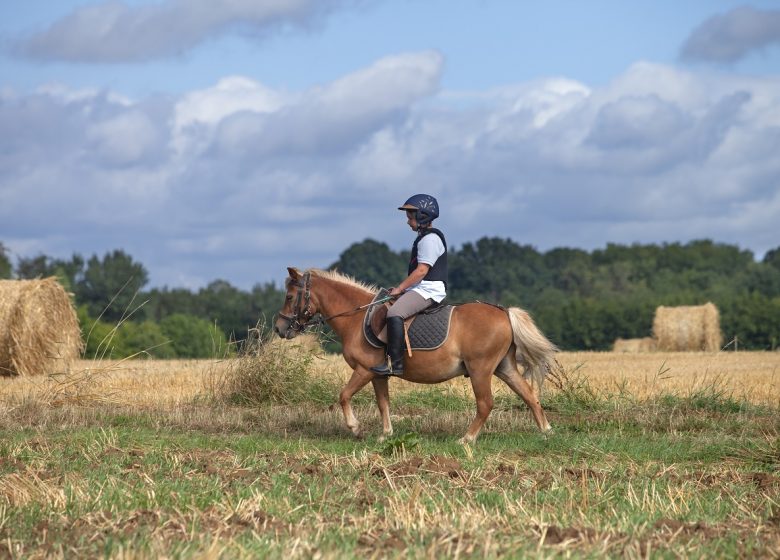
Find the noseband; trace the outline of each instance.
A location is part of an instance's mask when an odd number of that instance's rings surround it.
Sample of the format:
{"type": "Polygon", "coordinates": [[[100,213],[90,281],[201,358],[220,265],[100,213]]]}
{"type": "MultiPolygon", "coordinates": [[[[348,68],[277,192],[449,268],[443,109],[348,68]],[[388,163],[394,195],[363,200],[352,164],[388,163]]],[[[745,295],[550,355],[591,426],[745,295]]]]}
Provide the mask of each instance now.
{"type": "Polygon", "coordinates": [[[297,333],[303,332],[314,314],[310,311],[311,293],[311,273],[305,272],[302,280],[295,283],[298,289],[293,310],[294,315],[290,316],[279,312],[278,315],[287,320],[289,324],[287,331],[292,330],[297,333]]]}

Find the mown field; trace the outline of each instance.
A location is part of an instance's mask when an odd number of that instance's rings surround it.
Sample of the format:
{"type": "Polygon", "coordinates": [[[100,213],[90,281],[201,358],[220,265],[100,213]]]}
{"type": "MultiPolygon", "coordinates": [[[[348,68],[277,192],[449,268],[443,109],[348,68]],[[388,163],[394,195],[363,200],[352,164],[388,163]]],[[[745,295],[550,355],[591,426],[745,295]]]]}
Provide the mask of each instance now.
{"type": "Polygon", "coordinates": [[[370,387],[356,397],[357,413],[367,433],[360,441],[349,435],[335,402],[337,385],[349,374],[341,358],[317,355],[304,362],[314,392],[308,397],[297,394],[286,402],[248,404],[230,393],[237,360],[81,362],[67,375],[0,379],[0,556],[24,558],[49,557],[319,558],[408,557],[752,557],[778,558],[780,546],[780,353],[741,353],[663,354],[561,353],[564,376],[546,387],[542,401],[555,432],[547,438],[538,432],[523,405],[498,384],[495,410],[475,446],[458,445],[474,410],[467,379],[429,388],[391,380],[394,437],[380,443],[380,426],[370,387]]]}

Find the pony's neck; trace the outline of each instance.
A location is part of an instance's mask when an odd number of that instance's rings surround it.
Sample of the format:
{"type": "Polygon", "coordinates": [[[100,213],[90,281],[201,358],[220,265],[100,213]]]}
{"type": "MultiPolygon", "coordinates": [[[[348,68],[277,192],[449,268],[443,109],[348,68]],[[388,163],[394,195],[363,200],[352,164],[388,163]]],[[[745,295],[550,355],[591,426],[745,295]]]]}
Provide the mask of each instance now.
{"type": "Polygon", "coordinates": [[[357,307],[370,303],[374,295],[366,290],[335,280],[320,277],[316,279],[317,285],[317,303],[320,314],[324,317],[345,313],[345,315],[332,319],[328,322],[339,337],[343,339],[344,331],[356,320],[362,320],[362,313],[350,313],[357,307]]]}

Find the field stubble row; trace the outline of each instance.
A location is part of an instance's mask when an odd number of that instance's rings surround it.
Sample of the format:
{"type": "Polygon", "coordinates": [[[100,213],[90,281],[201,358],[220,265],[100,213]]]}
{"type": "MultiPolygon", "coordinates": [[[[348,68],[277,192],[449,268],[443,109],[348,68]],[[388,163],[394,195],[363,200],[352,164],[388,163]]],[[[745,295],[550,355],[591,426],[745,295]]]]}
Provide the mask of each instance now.
{"type": "MultiPolygon", "coordinates": [[[[597,395],[606,398],[625,393],[640,401],[664,394],[687,396],[705,387],[717,386],[719,391],[734,398],[755,404],[780,405],[780,352],[663,353],[659,352],[636,354],[601,352],[563,352],[558,355],[558,360],[565,370],[584,380],[597,395]]],[[[81,361],[75,363],[70,373],[65,375],[0,378],[0,399],[15,400],[53,391],[67,392],[69,384],[83,393],[86,385],[93,400],[152,407],[166,407],[189,402],[198,396],[208,394],[213,384],[231,365],[230,360],[163,360],[139,359],[120,361],[81,361]]],[[[318,353],[313,360],[311,370],[313,376],[324,378],[338,384],[346,382],[351,372],[341,356],[318,353]]],[[[440,386],[450,393],[470,397],[471,391],[468,379],[459,378],[440,386]]],[[[392,380],[391,393],[422,390],[424,386],[392,380]]],[[[495,395],[511,395],[503,383],[494,378],[495,395]]],[[[553,395],[557,389],[548,382],[544,390],[553,395]]]]}

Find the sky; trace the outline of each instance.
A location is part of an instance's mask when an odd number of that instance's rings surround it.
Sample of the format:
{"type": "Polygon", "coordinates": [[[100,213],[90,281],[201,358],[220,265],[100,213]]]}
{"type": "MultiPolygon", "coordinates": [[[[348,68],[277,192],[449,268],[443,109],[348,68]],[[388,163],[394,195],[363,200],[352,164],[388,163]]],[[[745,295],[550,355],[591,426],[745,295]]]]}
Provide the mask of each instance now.
{"type": "Polygon", "coordinates": [[[349,245],[371,238],[398,250],[410,248],[414,236],[397,207],[417,192],[436,196],[442,212],[436,224],[455,248],[489,235],[546,250],[557,247],[602,248],[608,243],[672,243],[707,238],[753,251],[757,259],[780,241],[780,1],[678,0],[236,0],[29,0],[0,3],[0,240],[13,257],[92,255],[122,249],[147,268],[151,286],[199,288],[218,278],[247,290],[257,283],[282,282],[287,266],[327,268],[349,245]]]}

